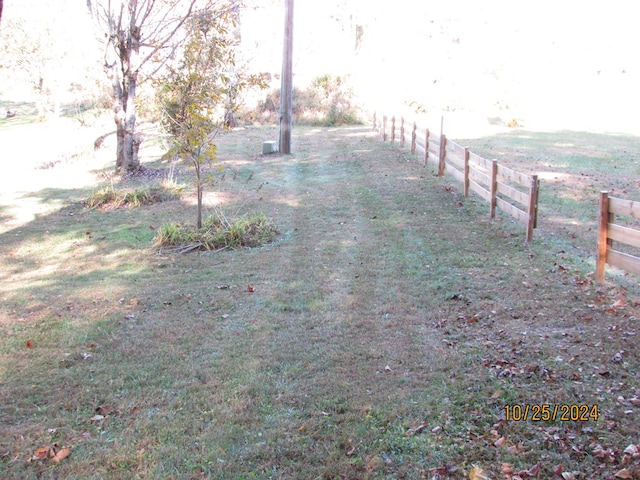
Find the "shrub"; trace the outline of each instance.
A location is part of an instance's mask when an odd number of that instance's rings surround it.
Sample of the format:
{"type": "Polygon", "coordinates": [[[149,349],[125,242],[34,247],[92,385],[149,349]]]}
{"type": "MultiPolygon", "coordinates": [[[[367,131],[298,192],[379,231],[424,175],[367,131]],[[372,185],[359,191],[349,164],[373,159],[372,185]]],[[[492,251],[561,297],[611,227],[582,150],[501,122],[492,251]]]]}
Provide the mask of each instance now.
{"type": "Polygon", "coordinates": [[[204,219],[202,228],[198,229],[194,227],[173,223],[162,225],[153,241],[153,247],[159,250],[171,250],[183,253],[195,250],[218,250],[229,248],[255,247],[271,243],[276,239],[278,231],[275,225],[263,214],[255,214],[241,217],[230,222],[222,213],[218,213],[204,219]]]}
{"type": "MultiPolygon", "coordinates": [[[[294,122],[298,124],[321,126],[332,126],[361,124],[362,122],[358,107],[355,102],[353,91],[349,85],[347,77],[326,74],[315,78],[309,86],[303,90],[294,88],[292,110],[294,122]]],[[[272,89],[254,111],[243,114],[244,118],[258,118],[266,122],[276,123],[279,115],[280,101],[280,89],[272,89]]]]}
{"type": "Polygon", "coordinates": [[[124,206],[138,207],[142,206],[171,200],[178,199],[184,187],[180,185],[165,184],[164,181],[161,186],[146,187],[132,190],[128,189],[117,190],[111,185],[103,188],[95,192],[87,199],[86,204],[87,208],[95,208],[99,207],[112,206],[116,208],[124,206]]]}

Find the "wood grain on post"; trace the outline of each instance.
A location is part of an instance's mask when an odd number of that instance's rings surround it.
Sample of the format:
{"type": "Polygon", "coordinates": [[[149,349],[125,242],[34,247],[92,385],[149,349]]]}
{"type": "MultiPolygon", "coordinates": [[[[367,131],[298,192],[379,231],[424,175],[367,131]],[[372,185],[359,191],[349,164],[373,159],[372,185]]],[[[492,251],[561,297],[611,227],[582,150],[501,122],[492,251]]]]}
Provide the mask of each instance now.
{"type": "Polygon", "coordinates": [[[464,185],[463,189],[465,198],[466,197],[468,197],[469,193],[469,148],[465,147],[464,150],[464,185]]]}
{"type": "Polygon", "coordinates": [[[438,171],[438,176],[444,176],[445,167],[446,153],[446,144],[447,140],[445,135],[441,133],[440,144],[439,158],[438,171]]]}
{"type": "Polygon", "coordinates": [[[529,195],[528,216],[527,228],[526,235],[526,242],[529,242],[531,240],[533,233],[533,229],[535,228],[537,219],[537,204],[538,192],[539,184],[537,175],[533,175],[531,179],[531,183],[529,195]]]}
{"type": "Polygon", "coordinates": [[[391,123],[391,143],[394,143],[395,141],[395,126],[396,120],[395,116],[392,116],[391,123]]]}
{"type": "Polygon", "coordinates": [[[430,132],[428,128],[426,129],[425,138],[425,145],[424,162],[425,168],[428,164],[429,152],[429,142],[430,132]]]}
{"type": "Polygon", "coordinates": [[[405,145],[405,125],[404,127],[405,121],[403,117],[401,117],[401,130],[400,128],[401,136],[401,147],[404,147],[405,145]]]}
{"type": "Polygon", "coordinates": [[[414,154],[415,154],[416,149],[416,145],[417,139],[416,132],[417,126],[415,122],[413,124],[412,134],[411,149],[411,153],[414,154]]]}
{"type": "Polygon", "coordinates": [[[601,191],[600,196],[599,224],[596,266],[596,281],[599,283],[603,283],[605,279],[605,269],[607,261],[607,251],[610,246],[610,242],[608,238],[608,228],[610,220],[609,203],[608,191],[601,191]]]}
{"type": "Polygon", "coordinates": [[[498,184],[497,180],[498,162],[494,159],[491,164],[491,187],[490,191],[491,195],[490,206],[490,218],[493,219],[495,218],[495,213],[497,202],[497,190],[498,184]]]}

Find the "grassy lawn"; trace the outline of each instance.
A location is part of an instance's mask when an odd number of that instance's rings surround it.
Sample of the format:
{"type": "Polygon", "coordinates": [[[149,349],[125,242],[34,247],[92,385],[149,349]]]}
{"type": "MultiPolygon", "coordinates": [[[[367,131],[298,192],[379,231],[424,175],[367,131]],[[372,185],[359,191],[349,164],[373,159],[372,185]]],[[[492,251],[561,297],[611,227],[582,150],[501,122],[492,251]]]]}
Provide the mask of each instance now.
{"type": "MultiPolygon", "coordinates": [[[[134,208],[85,208],[84,200],[108,181],[39,188],[3,197],[0,259],[0,478],[43,479],[186,479],[219,478],[328,479],[467,478],[480,468],[491,478],[640,478],[639,450],[626,448],[640,443],[637,325],[639,291],[636,278],[610,271],[611,284],[599,286],[592,283],[598,191],[610,185],[636,199],[640,148],[635,138],[515,133],[465,142],[477,153],[504,161],[528,173],[541,172],[540,225],[530,245],[523,244],[524,228],[505,217],[491,223],[487,205],[478,197],[464,198],[451,177],[438,178],[405,150],[379,142],[368,128],[295,129],[293,156],[260,156],[261,141],[277,138],[276,129],[253,127],[223,134],[219,140],[219,164],[225,172],[207,192],[205,205],[230,217],[259,212],[274,220],[280,233],[275,243],[256,248],[180,254],[157,253],[150,248],[159,226],[171,222],[196,222],[193,171],[177,168],[174,177],[188,187],[182,198],[134,208]],[[542,405],[561,406],[588,405],[586,420],[511,420],[507,405],[542,405]],[[19,201],[44,206],[30,221],[10,225],[19,201]],[[72,454],[56,463],[48,456],[69,447],[72,454]]],[[[135,188],[159,182],[168,172],[167,164],[149,162],[146,167],[159,175],[112,180],[117,187],[135,188]]]]}

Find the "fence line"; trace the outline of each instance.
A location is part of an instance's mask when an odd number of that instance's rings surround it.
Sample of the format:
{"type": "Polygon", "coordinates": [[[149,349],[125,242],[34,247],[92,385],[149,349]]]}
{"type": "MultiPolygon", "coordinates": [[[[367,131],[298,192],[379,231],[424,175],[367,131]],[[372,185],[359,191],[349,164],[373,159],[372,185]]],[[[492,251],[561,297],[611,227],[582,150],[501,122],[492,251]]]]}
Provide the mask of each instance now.
{"type": "MultiPolygon", "coordinates": [[[[441,129],[440,135],[433,135],[428,128],[422,129],[413,121],[411,133],[411,153],[421,152],[424,156],[424,166],[432,162],[437,169],[439,177],[447,172],[462,183],[465,198],[473,191],[490,204],[490,218],[495,218],[496,207],[526,225],[526,241],[529,242],[537,225],[539,182],[537,175],[527,175],[498,164],[497,160],[488,160],[470,151],[466,148],[448,139],[441,129]]],[[[388,117],[377,118],[374,113],[373,126],[382,141],[387,141],[388,117]]],[[[397,122],[396,117],[391,116],[390,143],[395,143],[397,122]]],[[[400,117],[400,143],[404,148],[406,126],[405,118],[400,117]]]]}
{"type": "Polygon", "coordinates": [[[613,241],[634,247],[640,248],[640,231],[614,223],[616,214],[640,219],[640,202],[631,201],[613,197],[609,197],[608,191],[601,191],[600,197],[598,248],[596,260],[596,281],[602,283],[605,279],[605,270],[606,264],[617,267],[636,274],[640,274],[640,258],[614,249],[613,241]]]}

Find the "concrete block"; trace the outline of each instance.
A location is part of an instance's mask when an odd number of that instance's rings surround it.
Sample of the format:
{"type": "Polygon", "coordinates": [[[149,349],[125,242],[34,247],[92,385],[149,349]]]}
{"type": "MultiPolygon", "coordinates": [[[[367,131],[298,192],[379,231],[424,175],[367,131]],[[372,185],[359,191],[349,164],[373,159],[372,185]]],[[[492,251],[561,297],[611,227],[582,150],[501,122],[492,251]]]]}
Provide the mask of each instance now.
{"type": "Polygon", "coordinates": [[[262,149],[262,153],[266,155],[267,154],[269,154],[274,153],[278,151],[278,146],[276,141],[265,141],[267,142],[263,142],[262,149]]]}

